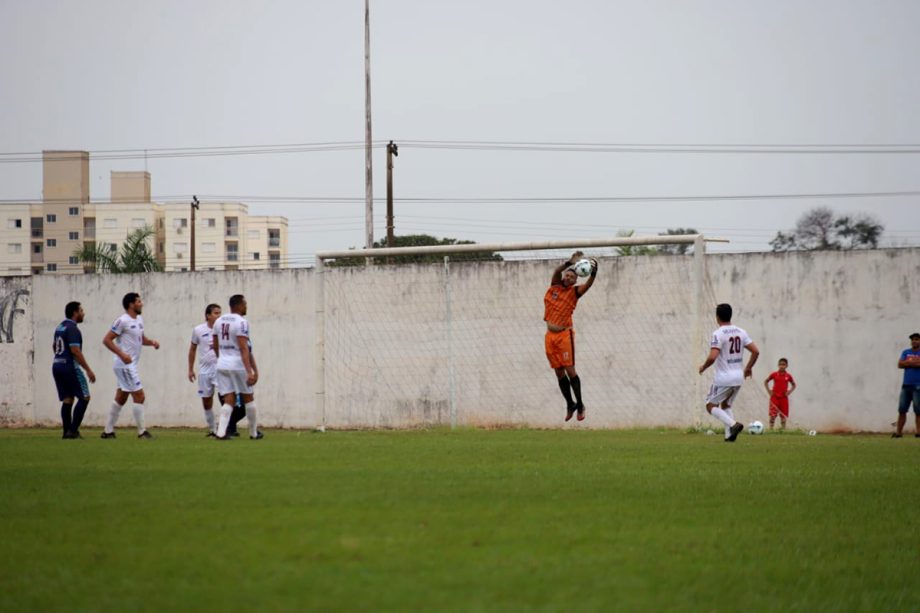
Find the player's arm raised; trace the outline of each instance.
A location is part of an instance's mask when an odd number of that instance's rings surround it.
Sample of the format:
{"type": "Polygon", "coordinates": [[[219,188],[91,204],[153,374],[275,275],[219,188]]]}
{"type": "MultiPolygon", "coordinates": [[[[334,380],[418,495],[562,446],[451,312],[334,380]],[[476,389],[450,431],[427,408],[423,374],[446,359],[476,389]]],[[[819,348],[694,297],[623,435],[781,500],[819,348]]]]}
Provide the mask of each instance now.
{"type": "Polygon", "coordinates": [[[121,359],[124,364],[129,364],[133,361],[131,357],[120,349],[114,342],[118,335],[113,331],[110,330],[105,336],[103,340],[103,345],[110,351],[121,359]]]}
{"type": "Polygon", "coordinates": [[[592,258],[590,260],[592,264],[591,272],[586,283],[576,287],[576,292],[579,297],[583,296],[592,286],[596,278],[598,267],[598,263],[596,259],[592,258]]]}
{"type": "Polygon", "coordinates": [[[575,251],[568,260],[557,266],[553,273],[551,281],[551,285],[558,285],[562,283],[562,274],[564,270],[573,265],[585,255],[580,251],[575,251]]]}
{"type": "Polygon", "coordinates": [[[750,356],[747,364],[744,370],[744,378],[752,378],[752,369],[758,358],[760,353],[755,343],[752,342],[744,347],[750,352],[750,356]]]}

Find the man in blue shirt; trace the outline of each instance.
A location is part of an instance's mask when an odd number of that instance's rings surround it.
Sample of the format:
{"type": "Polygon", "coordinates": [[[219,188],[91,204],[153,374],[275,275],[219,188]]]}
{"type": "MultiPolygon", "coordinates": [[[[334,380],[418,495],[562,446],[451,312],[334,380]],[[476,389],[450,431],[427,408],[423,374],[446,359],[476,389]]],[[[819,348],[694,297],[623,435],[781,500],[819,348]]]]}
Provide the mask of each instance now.
{"type": "Polygon", "coordinates": [[[902,351],[898,364],[899,369],[904,369],[904,374],[898,409],[897,431],[891,437],[896,438],[901,438],[908,411],[912,403],[915,416],[915,437],[920,438],[920,333],[916,332],[910,335],[911,347],[902,351]]]}
{"type": "Polygon", "coordinates": [[[95,383],[95,374],[89,366],[82,352],[82,336],[77,324],[84,322],[84,310],[79,302],[74,301],[68,303],[65,308],[65,319],[54,331],[52,373],[58,391],[59,399],[62,403],[61,412],[64,439],[73,439],[82,438],[79,429],[90,399],[89,389],[86,378],[95,383]],[[75,398],[79,400],[71,413],[75,398]],[[87,371],[85,377],[80,367],[87,371]]]}

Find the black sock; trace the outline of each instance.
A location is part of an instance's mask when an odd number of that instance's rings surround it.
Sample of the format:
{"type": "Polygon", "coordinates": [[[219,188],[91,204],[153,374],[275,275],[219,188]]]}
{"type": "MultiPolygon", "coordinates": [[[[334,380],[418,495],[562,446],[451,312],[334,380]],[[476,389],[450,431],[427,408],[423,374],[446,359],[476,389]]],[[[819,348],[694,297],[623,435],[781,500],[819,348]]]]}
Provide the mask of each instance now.
{"type": "Polygon", "coordinates": [[[72,424],[71,411],[73,405],[70,403],[63,402],[61,406],[61,415],[64,435],[71,431],[72,424]]]}
{"type": "Polygon", "coordinates": [[[558,378],[558,383],[561,391],[569,406],[574,404],[571,393],[571,388],[569,378],[564,375],[558,378]]]}
{"type": "Polygon", "coordinates": [[[245,417],[245,408],[242,402],[234,406],[228,428],[228,432],[237,432],[238,430],[237,424],[245,417]]]}
{"type": "Polygon", "coordinates": [[[576,375],[575,377],[571,378],[570,383],[575,395],[577,405],[582,405],[581,389],[581,385],[580,377],[576,375]]]}
{"type": "Polygon", "coordinates": [[[89,400],[81,398],[77,402],[73,412],[72,424],[71,428],[73,432],[78,432],[88,406],[89,400]]]}

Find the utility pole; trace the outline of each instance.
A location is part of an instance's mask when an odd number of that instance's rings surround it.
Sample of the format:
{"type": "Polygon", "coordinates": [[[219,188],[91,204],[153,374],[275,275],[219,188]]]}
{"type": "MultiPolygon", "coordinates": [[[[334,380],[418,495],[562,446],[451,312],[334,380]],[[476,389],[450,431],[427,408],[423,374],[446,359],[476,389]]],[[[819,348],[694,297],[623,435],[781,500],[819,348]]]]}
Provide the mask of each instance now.
{"type": "Polygon", "coordinates": [[[398,146],[391,140],[388,144],[386,149],[387,153],[387,247],[390,248],[394,247],[394,222],[393,199],[393,156],[398,156],[398,146]]]}
{"type": "MultiPolygon", "coordinates": [[[[365,84],[366,96],[365,102],[366,136],[366,213],[366,249],[373,248],[373,188],[372,153],[371,106],[370,65],[370,36],[369,13],[369,0],[365,0],[365,84]]],[[[367,262],[370,263],[370,257],[367,262]]]]}
{"type": "Polygon", "coordinates": [[[190,236],[191,243],[190,256],[190,271],[194,272],[196,268],[196,212],[199,208],[200,204],[197,196],[193,195],[190,211],[191,211],[190,220],[191,229],[190,236]]]}

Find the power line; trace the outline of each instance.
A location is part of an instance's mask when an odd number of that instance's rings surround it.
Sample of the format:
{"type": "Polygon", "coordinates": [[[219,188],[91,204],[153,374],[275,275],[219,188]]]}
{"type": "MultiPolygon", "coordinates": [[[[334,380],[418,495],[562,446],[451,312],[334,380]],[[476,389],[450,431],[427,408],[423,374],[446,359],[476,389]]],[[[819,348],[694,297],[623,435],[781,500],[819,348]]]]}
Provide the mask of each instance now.
{"type": "MultiPolygon", "coordinates": [[[[920,154],[920,144],[910,143],[649,143],[627,142],[623,143],[512,141],[486,141],[399,139],[400,145],[407,148],[453,150],[588,153],[741,154],[833,154],[920,154]]],[[[364,141],[327,141],[329,142],[177,147],[156,147],[125,149],[103,149],[87,151],[93,160],[106,160],[153,159],[239,155],[267,155],[329,151],[360,150],[365,148],[364,141]]],[[[46,158],[44,152],[0,152],[0,163],[35,163],[47,160],[68,160],[73,158],[67,155],[54,156],[53,152],[46,158]]],[[[372,141],[372,148],[384,148],[387,141],[372,141]]]]}

